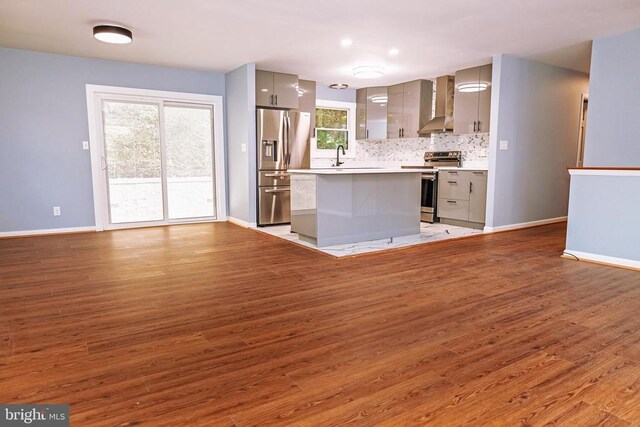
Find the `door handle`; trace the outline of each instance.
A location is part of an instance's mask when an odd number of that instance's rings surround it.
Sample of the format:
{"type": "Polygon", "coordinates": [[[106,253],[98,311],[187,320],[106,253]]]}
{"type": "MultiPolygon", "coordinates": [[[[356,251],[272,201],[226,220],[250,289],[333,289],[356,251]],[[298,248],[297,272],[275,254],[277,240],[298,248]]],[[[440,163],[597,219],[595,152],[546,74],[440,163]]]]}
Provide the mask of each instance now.
{"type": "Polygon", "coordinates": [[[290,189],[268,189],[264,191],[266,192],[264,193],[269,193],[286,192],[290,192],[290,189]]]}

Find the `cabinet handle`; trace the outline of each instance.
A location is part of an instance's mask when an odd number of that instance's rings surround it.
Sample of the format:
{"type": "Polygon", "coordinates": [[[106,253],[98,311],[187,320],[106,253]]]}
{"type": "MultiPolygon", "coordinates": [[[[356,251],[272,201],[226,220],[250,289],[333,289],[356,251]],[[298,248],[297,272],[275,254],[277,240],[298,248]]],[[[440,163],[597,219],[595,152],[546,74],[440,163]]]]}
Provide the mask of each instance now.
{"type": "Polygon", "coordinates": [[[270,95],[270,105],[274,105],[274,100],[273,95],[270,95]]]}
{"type": "Polygon", "coordinates": [[[402,129],[402,137],[404,138],[405,135],[403,134],[405,134],[404,129],[403,127],[402,129]]]}
{"type": "Polygon", "coordinates": [[[459,173],[456,171],[448,171],[448,174],[453,174],[457,175],[459,173]]]}
{"type": "Polygon", "coordinates": [[[275,95],[275,104],[277,107],[278,103],[278,95],[275,95]]]}
{"type": "Polygon", "coordinates": [[[457,181],[446,181],[450,184],[457,184],[457,181]]]}
{"type": "Polygon", "coordinates": [[[478,175],[482,175],[485,173],[481,171],[473,171],[473,174],[478,175]]]}
{"type": "Polygon", "coordinates": [[[366,133],[366,139],[370,138],[369,137],[369,131],[367,128],[366,133]]]}
{"type": "Polygon", "coordinates": [[[470,182],[470,188],[469,192],[472,193],[472,182],[470,182]]]}
{"type": "Polygon", "coordinates": [[[475,134],[477,127],[477,121],[474,121],[473,124],[474,126],[473,131],[475,134]]]}
{"type": "Polygon", "coordinates": [[[402,135],[401,128],[399,128],[398,133],[398,134],[399,139],[402,135]]]}
{"type": "Polygon", "coordinates": [[[481,130],[481,123],[479,120],[477,123],[477,132],[480,132],[481,130]]]}
{"type": "Polygon", "coordinates": [[[456,201],[447,200],[447,203],[452,204],[456,204],[456,201]]]}

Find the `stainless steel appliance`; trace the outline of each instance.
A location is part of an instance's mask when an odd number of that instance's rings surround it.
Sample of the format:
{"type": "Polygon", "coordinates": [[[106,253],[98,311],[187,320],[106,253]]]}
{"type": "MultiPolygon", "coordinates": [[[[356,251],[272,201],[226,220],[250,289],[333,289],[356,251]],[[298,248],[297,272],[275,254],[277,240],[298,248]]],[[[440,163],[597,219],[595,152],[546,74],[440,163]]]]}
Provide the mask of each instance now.
{"type": "Polygon", "coordinates": [[[304,112],[267,109],[257,109],[257,143],[258,173],[257,182],[258,188],[257,217],[259,226],[290,223],[290,180],[287,169],[310,169],[310,113],[304,112]]]}
{"type": "Polygon", "coordinates": [[[437,209],[438,167],[460,167],[461,163],[461,151],[444,151],[442,152],[425,152],[424,158],[425,162],[420,166],[403,166],[403,168],[424,169],[422,176],[421,197],[421,221],[433,223],[439,220],[436,215],[437,209]]]}

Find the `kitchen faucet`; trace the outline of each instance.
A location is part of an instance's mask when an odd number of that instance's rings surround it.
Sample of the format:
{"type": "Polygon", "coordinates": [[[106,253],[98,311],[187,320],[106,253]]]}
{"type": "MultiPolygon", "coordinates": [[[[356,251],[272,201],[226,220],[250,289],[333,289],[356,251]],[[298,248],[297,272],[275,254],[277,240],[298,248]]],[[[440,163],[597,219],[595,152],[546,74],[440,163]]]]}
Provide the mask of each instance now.
{"type": "Polygon", "coordinates": [[[338,145],[337,148],[337,153],[336,162],[334,166],[337,167],[338,167],[342,164],[344,164],[344,162],[340,162],[340,149],[342,150],[342,154],[345,155],[346,155],[344,146],[342,145],[338,145]]]}

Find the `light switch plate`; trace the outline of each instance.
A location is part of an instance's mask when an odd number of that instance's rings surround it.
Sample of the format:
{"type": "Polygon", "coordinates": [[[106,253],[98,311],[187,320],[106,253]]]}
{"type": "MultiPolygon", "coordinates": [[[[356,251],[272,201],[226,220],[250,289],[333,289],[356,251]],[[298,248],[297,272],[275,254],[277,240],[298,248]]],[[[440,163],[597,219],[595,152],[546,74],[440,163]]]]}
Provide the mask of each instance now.
{"type": "Polygon", "coordinates": [[[508,144],[509,144],[508,140],[500,140],[499,150],[508,150],[508,144]]]}
{"type": "Polygon", "coordinates": [[[242,143],[241,146],[241,152],[246,152],[247,150],[247,145],[246,143],[242,143]]]}
{"type": "Polygon", "coordinates": [[[82,141],[83,149],[85,150],[89,150],[89,141],[82,141]]]}
{"type": "Polygon", "coordinates": [[[59,206],[54,206],[53,209],[53,215],[56,216],[60,216],[61,214],[61,210],[59,206]]]}

